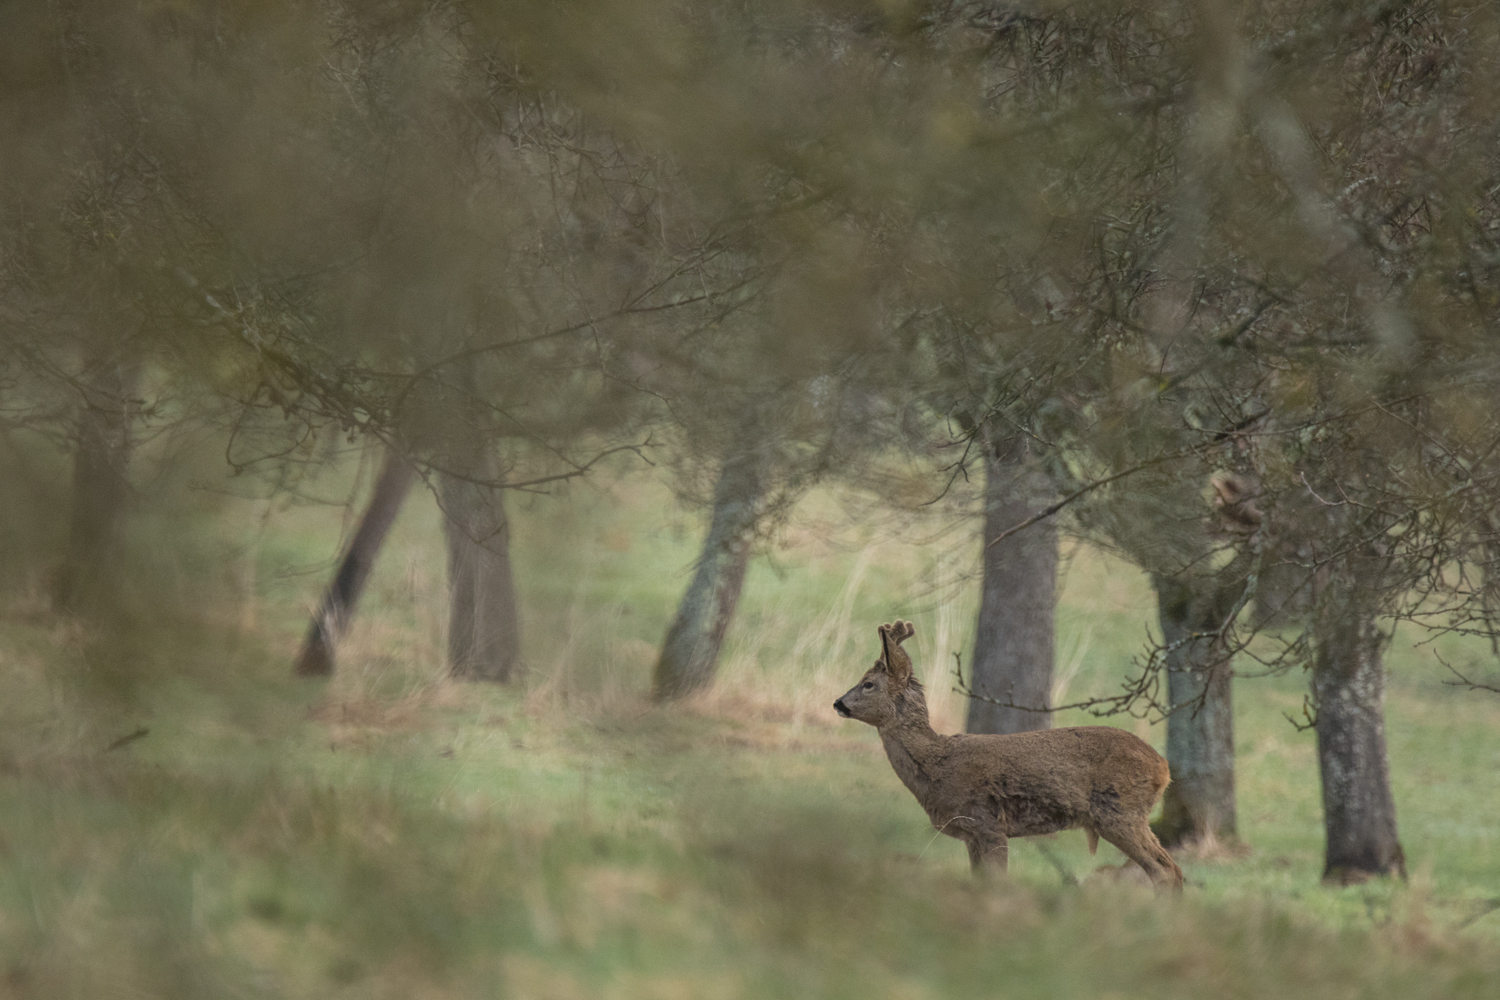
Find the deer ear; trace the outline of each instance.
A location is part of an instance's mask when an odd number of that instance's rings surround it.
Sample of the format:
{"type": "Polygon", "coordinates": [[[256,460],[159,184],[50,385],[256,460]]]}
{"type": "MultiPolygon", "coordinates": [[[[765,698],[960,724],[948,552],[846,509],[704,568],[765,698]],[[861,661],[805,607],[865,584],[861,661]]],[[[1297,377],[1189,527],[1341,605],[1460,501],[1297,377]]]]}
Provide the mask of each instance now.
{"type": "Polygon", "coordinates": [[[914,628],[909,622],[900,621],[880,626],[878,630],[881,637],[886,670],[892,681],[894,689],[898,690],[904,687],[910,681],[912,674],[912,665],[909,655],[901,648],[900,643],[914,634],[914,628]]]}

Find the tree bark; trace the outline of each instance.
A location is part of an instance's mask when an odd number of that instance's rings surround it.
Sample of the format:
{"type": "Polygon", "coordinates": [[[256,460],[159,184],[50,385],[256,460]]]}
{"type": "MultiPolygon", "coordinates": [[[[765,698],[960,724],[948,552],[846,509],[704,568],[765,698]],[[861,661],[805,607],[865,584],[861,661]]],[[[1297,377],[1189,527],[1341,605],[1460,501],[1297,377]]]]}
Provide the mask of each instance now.
{"type": "Polygon", "coordinates": [[[498,479],[498,471],[489,450],[481,450],[465,470],[468,479],[448,474],[440,475],[440,491],[445,518],[444,527],[447,542],[450,613],[448,642],[450,674],[456,678],[503,683],[513,680],[521,661],[520,619],[510,557],[510,530],[500,490],[485,484],[498,479]]]}
{"type": "Polygon", "coordinates": [[[128,474],[133,442],[132,427],[134,406],[131,398],[136,391],[139,374],[137,366],[112,362],[101,365],[89,375],[77,424],[77,449],[74,456],[72,499],[67,551],[57,580],[56,603],[62,610],[79,611],[116,587],[121,551],[120,527],[132,494],[128,474]]]}
{"type": "Polygon", "coordinates": [[[755,457],[751,454],[739,454],[725,461],[716,486],[710,528],[691,581],[666,636],[654,674],[654,697],[660,702],[682,697],[709,684],[716,670],[723,639],[734,614],[746,574],[761,488],[755,457]]]}
{"type": "Polygon", "coordinates": [[[1404,853],[1398,839],[1394,799],[1390,787],[1383,713],[1384,683],[1382,648],[1385,641],[1370,610],[1362,606],[1349,587],[1337,581],[1328,587],[1317,618],[1313,686],[1317,710],[1316,727],[1326,835],[1325,881],[1347,884],[1394,873],[1406,878],[1404,853]]]}
{"type": "Polygon", "coordinates": [[[989,540],[1031,516],[1045,500],[1047,489],[1044,477],[1026,460],[1024,441],[1014,437],[986,454],[984,545],[981,600],[972,663],[972,688],[976,693],[1011,703],[1007,706],[970,698],[966,721],[966,732],[1005,734],[1051,728],[1051,711],[1034,711],[1022,706],[1050,707],[1054,667],[1054,620],[1058,556],[1055,524],[1050,518],[991,546],[989,540]]]}
{"type": "Polygon", "coordinates": [[[1233,610],[1242,584],[1227,586],[1210,581],[1159,576],[1154,579],[1164,643],[1169,647],[1166,660],[1169,704],[1187,706],[1172,712],[1167,721],[1167,755],[1172,779],[1163,797],[1163,815],[1154,828],[1164,846],[1175,846],[1210,836],[1223,840],[1237,836],[1231,667],[1217,638],[1195,638],[1191,636],[1216,631],[1233,610]]]}
{"type": "Polygon", "coordinates": [[[369,503],[339,567],[314,616],[295,664],[295,673],[302,676],[327,676],[333,673],[337,643],[343,635],[381,547],[410,490],[415,472],[406,459],[393,451],[387,451],[369,503]]]}

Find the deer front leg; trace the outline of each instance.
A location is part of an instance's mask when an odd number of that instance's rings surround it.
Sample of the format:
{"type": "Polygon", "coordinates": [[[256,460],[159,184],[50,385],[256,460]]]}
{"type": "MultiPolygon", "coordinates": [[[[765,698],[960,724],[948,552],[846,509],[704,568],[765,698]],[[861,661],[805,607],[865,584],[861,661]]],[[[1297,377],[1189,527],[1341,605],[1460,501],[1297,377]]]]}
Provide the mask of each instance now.
{"type": "Polygon", "coordinates": [[[1005,834],[995,829],[987,829],[972,831],[964,838],[967,846],[972,870],[977,876],[993,871],[1004,872],[1008,869],[1008,839],[1005,834]]]}

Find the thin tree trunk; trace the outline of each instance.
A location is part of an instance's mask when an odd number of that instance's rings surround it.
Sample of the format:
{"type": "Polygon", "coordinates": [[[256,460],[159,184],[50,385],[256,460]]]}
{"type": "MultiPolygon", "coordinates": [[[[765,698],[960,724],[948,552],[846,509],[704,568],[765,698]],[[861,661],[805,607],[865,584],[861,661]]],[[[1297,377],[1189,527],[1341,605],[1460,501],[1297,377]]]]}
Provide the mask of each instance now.
{"type": "Polygon", "coordinates": [[[1231,588],[1208,581],[1187,582],[1177,578],[1157,577],[1154,581],[1164,642],[1169,648],[1166,662],[1169,704],[1187,706],[1171,713],[1167,721],[1167,755],[1172,779],[1164,795],[1162,819],[1153,828],[1164,845],[1173,846],[1204,838],[1233,839],[1237,834],[1231,668],[1217,639],[1191,636],[1217,630],[1234,607],[1236,595],[1231,588]]]}
{"type": "Polygon", "coordinates": [[[108,363],[91,373],[78,421],[68,545],[57,583],[56,602],[63,610],[77,611],[109,592],[116,585],[121,551],[120,526],[132,495],[128,476],[132,447],[133,396],[140,375],[136,366],[108,363]]]}
{"type": "Polygon", "coordinates": [[[1012,438],[986,457],[985,510],[982,593],[972,664],[972,687],[976,693],[1011,703],[1006,706],[971,698],[967,709],[966,730],[970,733],[1012,733],[1051,728],[1051,712],[1029,710],[1029,706],[1050,707],[1054,667],[1054,619],[1058,557],[1055,523],[1048,519],[991,546],[989,540],[1029,517],[1046,501],[1043,477],[1025,460],[1025,444],[1012,438]]]}
{"type": "Polygon", "coordinates": [[[521,660],[520,621],[510,556],[510,532],[500,489],[483,484],[498,477],[494,462],[485,449],[469,464],[467,480],[453,475],[441,475],[440,484],[448,558],[450,617],[448,644],[450,673],[456,678],[504,683],[513,679],[521,660]]]}
{"type": "Polygon", "coordinates": [[[295,672],[302,676],[327,676],[333,673],[337,644],[344,633],[381,547],[412,486],[415,472],[409,462],[393,451],[387,451],[368,506],[312,621],[295,665],[295,672]]]}
{"type": "Polygon", "coordinates": [[[654,676],[655,698],[660,701],[678,698],[709,684],[716,670],[722,642],[733,617],[746,574],[761,485],[753,454],[740,454],[725,462],[716,485],[713,510],[709,531],[692,580],[666,636],[654,676]]]}
{"type": "Polygon", "coordinates": [[[1404,853],[1398,839],[1395,806],[1390,785],[1383,713],[1384,681],[1382,650],[1384,640],[1370,611],[1360,605],[1348,587],[1336,581],[1328,590],[1318,617],[1313,682],[1317,713],[1316,729],[1326,832],[1325,880],[1345,884],[1394,873],[1406,878],[1404,853]]]}

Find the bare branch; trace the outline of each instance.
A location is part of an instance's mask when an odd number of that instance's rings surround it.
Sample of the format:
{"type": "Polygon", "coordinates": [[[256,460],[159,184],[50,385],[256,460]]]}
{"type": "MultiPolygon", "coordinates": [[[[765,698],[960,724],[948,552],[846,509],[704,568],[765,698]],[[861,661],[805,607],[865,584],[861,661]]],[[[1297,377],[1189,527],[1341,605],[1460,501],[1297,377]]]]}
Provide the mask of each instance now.
{"type": "Polygon", "coordinates": [[[1201,454],[1203,449],[1195,447],[1158,456],[1083,486],[1016,525],[1001,532],[987,543],[987,547],[994,546],[1008,537],[1054,515],[1067,506],[1084,496],[1107,485],[1151,468],[1179,459],[1201,454]]]}
{"type": "Polygon", "coordinates": [[[1439,654],[1433,653],[1439,661],[1457,680],[1442,682],[1446,685],[1466,688],[1472,690],[1482,690],[1500,694],[1500,684],[1494,684],[1475,681],[1459,671],[1445,660],[1439,654]]]}

